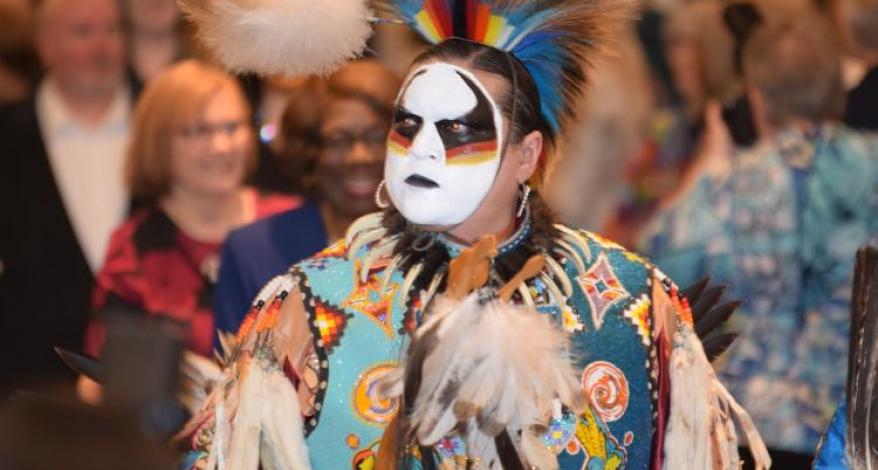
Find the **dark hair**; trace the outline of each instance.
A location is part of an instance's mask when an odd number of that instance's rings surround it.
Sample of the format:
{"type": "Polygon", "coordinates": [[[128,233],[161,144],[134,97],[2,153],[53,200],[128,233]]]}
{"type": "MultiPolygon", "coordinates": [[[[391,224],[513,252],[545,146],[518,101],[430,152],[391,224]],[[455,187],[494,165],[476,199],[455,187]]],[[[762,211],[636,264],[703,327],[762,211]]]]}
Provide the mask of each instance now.
{"type": "Polygon", "coordinates": [[[289,92],[287,104],[281,117],[274,155],[277,168],[290,186],[291,190],[314,197],[316,188],[315,169],[320,150],[320,137],[319,133],[323,110],[326,102],[326,89],[324,81],[318,78],[310,78],[299,88],[289,92]]]}
{"type": "Polygon", "coordinates": [[[548,123],[542,115],[539,94],[533,79],[522,62],[509,53],[482,44],[459,38],[452,38],[432,47],[415,59],[414,65],[434,60],[452,63],[458,63],[470,69],[485,72],[504,78],[509,84],[507,93],[497,101],[512,126],[510,141],[518,142],[531,131],[538,130],[543,134],[544,141],[550,148],[554,146],[555,137],[548,123]],[[514,87],[514,97],[511,92],[514,87]]]}
{"type": "MultiPolygon", "coordinates": [[[[374,115],[379,116],[389,124],[393,112],[392,101],[399,86],[399,77],[384,66],[379,66],[370,73],[377,74],[381,79],[379,87],[370,87],[368,81],[360,80],[358,75],[345,68],[326,78],[311,77],[298,89],[291,92],[280,122],[279,142],[275,154],[276,163],[285,179],[290,183],[293,190],[311,197],[319,197],[319,189],[317,177],[317,168],[323,145],[321,130],[328,104],[335,100],[356,100],[366,105],[374,115]]],[[[351,64],[364,63],[380,64],[373,59],[364,59],[351,64]]]]}

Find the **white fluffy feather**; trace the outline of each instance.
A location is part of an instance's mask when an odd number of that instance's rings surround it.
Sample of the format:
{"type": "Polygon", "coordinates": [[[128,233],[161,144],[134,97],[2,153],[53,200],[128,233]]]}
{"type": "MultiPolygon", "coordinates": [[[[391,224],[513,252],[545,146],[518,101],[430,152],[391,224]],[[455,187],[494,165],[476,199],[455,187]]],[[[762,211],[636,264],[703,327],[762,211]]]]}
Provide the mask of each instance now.
{"type": "MultiPolygon", "coordinates": [[[[483,453],[468,448],[470,455],[488,463],[497,454],[491,439],[506,427],[523,429],[527,438],[536,438],[529,433],[532,426],[546,425],[552,414],[554,401],[558,399],[574,412],[581,412],[584,405],[581,391],[569,354],[568,338],[550,319],[531,308],[495,301],[483,305],[479,303],[477,292],[459,302],[443,296],[438,298],[429,318],[416,334],[417,339],[432,348],[424,359],[421,384],[411,418],[411,428],[423,445],[432,445],[455,429],[459,423],[475,424],[480,435],[468,436],[467,441],[489,438],[490,444],[483,453]]],[[[555,468],[554,458],[547,456],[545,446],[537,445],[535,440],[529,440],[521,450],[529,464],[540,469],[555,468]]]]}
{"type": "Polygon", "coordinates": [[[265,75],[276,74],[291,75],[328,74],[362,52],[371,33],[371,28],[368,20],[370,13],[365,0],[233,0],[180,0],[181,6],[194,22],[204,43],[220,61],[232,70],[252,72],[265,75]]]}
{"type": "Polygon", "coordinates": [[[262,453],[261,457],[262,467],[266,470],[306,470],[311,468],[305,443],[304,428],[298,394],[287,377],[278,369],[273,369],[266,372],[264,380],[264,396],[262,402],[262,453]]]}
{"type": "Polygon", "coordinates": [[[735,470],[740,468],[737,434],[733,419],[737,420],[750,448],[757,470],[764,470],[771,467],[771,460],[767,450],[749,415],[734,399],[716,377],[712,367],[706,357],[694,331],[687,325],[681,325],[675,336],[669,367],[671,388],[670,401],[670,412],[664,445],[665,457],[663,468],[669,470],[683,468],[696,468],[708,470],[735,470]],[[690,390],[701,390],[704,392],[692,394],[690,390]]]}
{"type": "Polygon", "coordinates": [[[237,396],[227,397],[226,402],[228,418],[230,422],[230,428],[227,452],[224,456],[226,466],[218,465],[218,470],[233,469],[256,469],[259,462],[260,437],[261,431],[262,383],[264,379],[264,370],[257,364],[255,360],[251,360],[235,385],[237,396]]]}
{"type": "Polygon", "coordinates": [[[260,464],[267,470],[310,470],[310,466],[298,396],[289,380],[275,363],[245,355],[235,365],[230,375],[237,375],[237,379],[228,386],[222,379],[215,390],[216,400],[214,409],[215,433],[206,469],[212,470],[256,469],[260,464]]]}
{"type": "Polygon", "coordinates": [[[215,362],[194,353],[186,352],[180,365],[181,377],[181,382],[177,396],[180,401],[191,414],[202,408],[209,394],[224,377],[222,369],[215,362]]]}

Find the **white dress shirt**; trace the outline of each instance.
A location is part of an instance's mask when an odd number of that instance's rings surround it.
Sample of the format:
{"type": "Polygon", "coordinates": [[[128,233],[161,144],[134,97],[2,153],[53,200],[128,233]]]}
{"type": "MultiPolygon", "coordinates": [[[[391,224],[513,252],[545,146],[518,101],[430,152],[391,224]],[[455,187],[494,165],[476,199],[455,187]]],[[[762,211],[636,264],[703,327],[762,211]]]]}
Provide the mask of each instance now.
{"type": "Polygon", "coordinates": [[[102,123],[88,126],[77,123],[69,114],[60,94],[50,81],[44,80],[39,86],[36,99],[37,115],[56,184],[59,189],[65,208],[85,257],[94,273],[101,268],[112,231],[124,220],[129,202],[129,196],[123,180],[124,156],[128,142],[131,108],[130,92],[124,88],[117,94],[102,123]]]}

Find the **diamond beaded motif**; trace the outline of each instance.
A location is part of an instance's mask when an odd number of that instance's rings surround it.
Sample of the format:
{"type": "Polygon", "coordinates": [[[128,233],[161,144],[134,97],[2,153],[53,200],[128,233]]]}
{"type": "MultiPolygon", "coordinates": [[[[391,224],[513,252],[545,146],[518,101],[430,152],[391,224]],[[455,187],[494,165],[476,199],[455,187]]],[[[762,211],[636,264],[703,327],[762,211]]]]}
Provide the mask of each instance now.
{"type": "Polygon", "coordinates": [[[616,275],[605,253],[601,253],[591,268],[577,279],[584,292],[590,307],[592,319],[596,329],[600,329],[606,314],[614,305],[629,298],[630,294],[623,286],[616,275]]]}

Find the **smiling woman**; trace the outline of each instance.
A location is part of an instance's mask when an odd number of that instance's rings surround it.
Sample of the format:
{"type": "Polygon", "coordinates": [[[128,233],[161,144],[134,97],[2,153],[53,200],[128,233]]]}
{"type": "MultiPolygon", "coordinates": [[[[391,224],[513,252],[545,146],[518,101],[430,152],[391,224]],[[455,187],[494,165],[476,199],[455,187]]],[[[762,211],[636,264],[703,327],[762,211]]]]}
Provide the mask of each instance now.
{"type": "Polygon", "coordinates": [[[255,163],[255,141],[247,104],[234,79],[219,69],[194,61],[186,61],[175,66],[156,78],[145,91],[135,111],[133,131],[126,164],[126,178],[131,192],[144,205],[113,233],[105,264],[98,274],[94,300],[96,314],[87,331],[86,351],[96,355],[102,348],[104,332],[103,310],[122,304],[146,314],[167,316],[189,324],[188,348],[205,356],[210,353],[213,327],[212,290],[217,275],[219,246],[230,230],[255,219],[292,208],[301,201],[290,197],[260,194],[244,185],[244,179],[255,163]]]}

